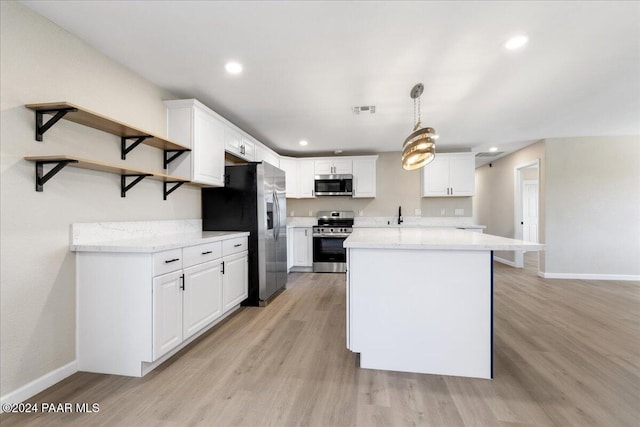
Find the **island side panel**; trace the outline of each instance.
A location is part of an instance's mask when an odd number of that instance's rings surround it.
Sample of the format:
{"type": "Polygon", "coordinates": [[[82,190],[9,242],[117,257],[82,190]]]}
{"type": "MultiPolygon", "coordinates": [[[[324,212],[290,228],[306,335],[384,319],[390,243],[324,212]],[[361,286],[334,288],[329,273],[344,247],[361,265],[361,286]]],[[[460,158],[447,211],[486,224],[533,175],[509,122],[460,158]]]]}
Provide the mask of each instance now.
{"type": "Polygon", "coordinates": [[[349,281],[349,349],[360,353],[360,366],[365,368],[483,378],[492,378],[492,272],[491,251],[368,249],[349,248],[349,281]]]}

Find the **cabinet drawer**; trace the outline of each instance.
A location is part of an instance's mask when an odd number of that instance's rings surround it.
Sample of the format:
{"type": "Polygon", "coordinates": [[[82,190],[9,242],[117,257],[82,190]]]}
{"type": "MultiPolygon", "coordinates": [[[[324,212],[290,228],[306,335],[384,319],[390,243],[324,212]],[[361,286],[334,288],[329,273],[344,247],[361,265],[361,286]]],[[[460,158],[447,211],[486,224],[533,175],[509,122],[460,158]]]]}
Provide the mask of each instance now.
{"type": "Polygon", "coordinates": [[[246,237],[241,237],[239,238],[229,239],[222,242],[223,247],[222,252],[224,256],[248,250],[248,243],[246,237]]]}
{"type": "Polygon", "coordinates": [[[153,254],[153,275],[156,276],[164,274],[184,268],[183,267],[183,263],[182,248],[160,252],[153,254]]]}
{"type": "Polygon", "coordinates": [[[183,248],[183,258],[184,256],[183,264],[184,268],[205,262],[220,258],[222,257],[222,242],[213,242],[210,243],[187,247],[183,248]]]}

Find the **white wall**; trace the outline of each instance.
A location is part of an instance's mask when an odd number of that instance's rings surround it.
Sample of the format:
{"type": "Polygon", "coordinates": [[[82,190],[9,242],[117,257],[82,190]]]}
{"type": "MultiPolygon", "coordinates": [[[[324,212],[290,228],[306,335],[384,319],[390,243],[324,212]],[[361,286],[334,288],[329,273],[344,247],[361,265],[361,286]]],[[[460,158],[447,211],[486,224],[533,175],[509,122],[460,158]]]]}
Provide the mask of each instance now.
{"type": "Polygon", "coordinates": [[[546,153],[546,215],[545,242],[547,246],[545,254],[546,267],[545,272],[552,277],[556,275],[614,276],[640,276],[640,136],[622,136],[618,137],[590,137],[551,139],[545,139],[546,153]]]}
{"type": "MultiPolygon", "coordinates": [[[[533,144],[491,163],[491,168],[488,164],[476,169],[476,195],[474,199],[474,203],[476,222],[487,226],[485,233],[511,238],[515,238],[516,233],[514,215],[515,181],[515,174],[514,169],[540,159],[540,180],[539,229],[540,243],[545,243],[543,238],[545,226],[544,218],[545,206],[544,202],[545,182],[545,145],[543,140],[533,144]]],[[[508,261],[514,262],[514,252],[496,251],[494,255],[508,261]]]]}
{"type": "Polygon", "coordinates": [[[45,185],[42,193],[34,192],[34,164],[21,159],[27,155],[68,154],[162,172],[162,151],[141,145],[128,155],[126,162],[120,160],[119,138],[63,120],[46,133],[43,142],[34,141],[34,113],[23,106],[28,103],[39,102],[68,101],[160,135],[165,135],[166,117],[162,100],[173,97],[127,69],[117,64],[55,25],[16,2],[1,1],[0,86],[1,201],[0,218],[1,342],[0,395],[5,395],[75,359],[75,305],[74,256],[69,250],[69,224],[76,222],[158,219],[200,218],[200,189],[184,185],[163,202],[161,182],[144,180],[129,192],[126,198],[120,198],[120,176],[71,168],[66,168],[45,185]]]}

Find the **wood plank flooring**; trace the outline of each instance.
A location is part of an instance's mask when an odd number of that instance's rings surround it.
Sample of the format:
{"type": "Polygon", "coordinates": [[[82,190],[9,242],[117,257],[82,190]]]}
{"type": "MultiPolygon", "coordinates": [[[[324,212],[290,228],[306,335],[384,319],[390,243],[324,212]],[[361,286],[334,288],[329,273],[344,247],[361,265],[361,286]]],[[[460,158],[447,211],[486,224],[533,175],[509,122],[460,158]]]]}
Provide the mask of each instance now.
{"type": "Polygon", "coordinates": [[[6,414],[0,415],[1,426],[234,426],[525,426],[637,426],[640,415],[640,283],[542,279],[536,276],[536,264],[528,258],[524,271],[495,263],[495,377],[494,381],[359,369],[356,355],[345,349],[345,295],[344,274],[293,273],[289,276],[288,289],[266,308],[246,308],[142,379],[85,373],[78,373],[29,400],[33,402],[100,403],[99,413],[6,414]]]}

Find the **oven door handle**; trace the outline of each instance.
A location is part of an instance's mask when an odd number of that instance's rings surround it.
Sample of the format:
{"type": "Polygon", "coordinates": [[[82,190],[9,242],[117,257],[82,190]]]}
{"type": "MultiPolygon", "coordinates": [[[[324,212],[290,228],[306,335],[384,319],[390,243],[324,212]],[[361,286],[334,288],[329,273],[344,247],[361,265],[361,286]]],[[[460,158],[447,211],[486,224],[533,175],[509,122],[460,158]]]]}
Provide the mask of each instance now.
{"type": "Polygon", "coordinates": [[[344,238],[348,237],[351,233],[314,233],[313,232],[312,237],[332,238],[344,238]]]}

